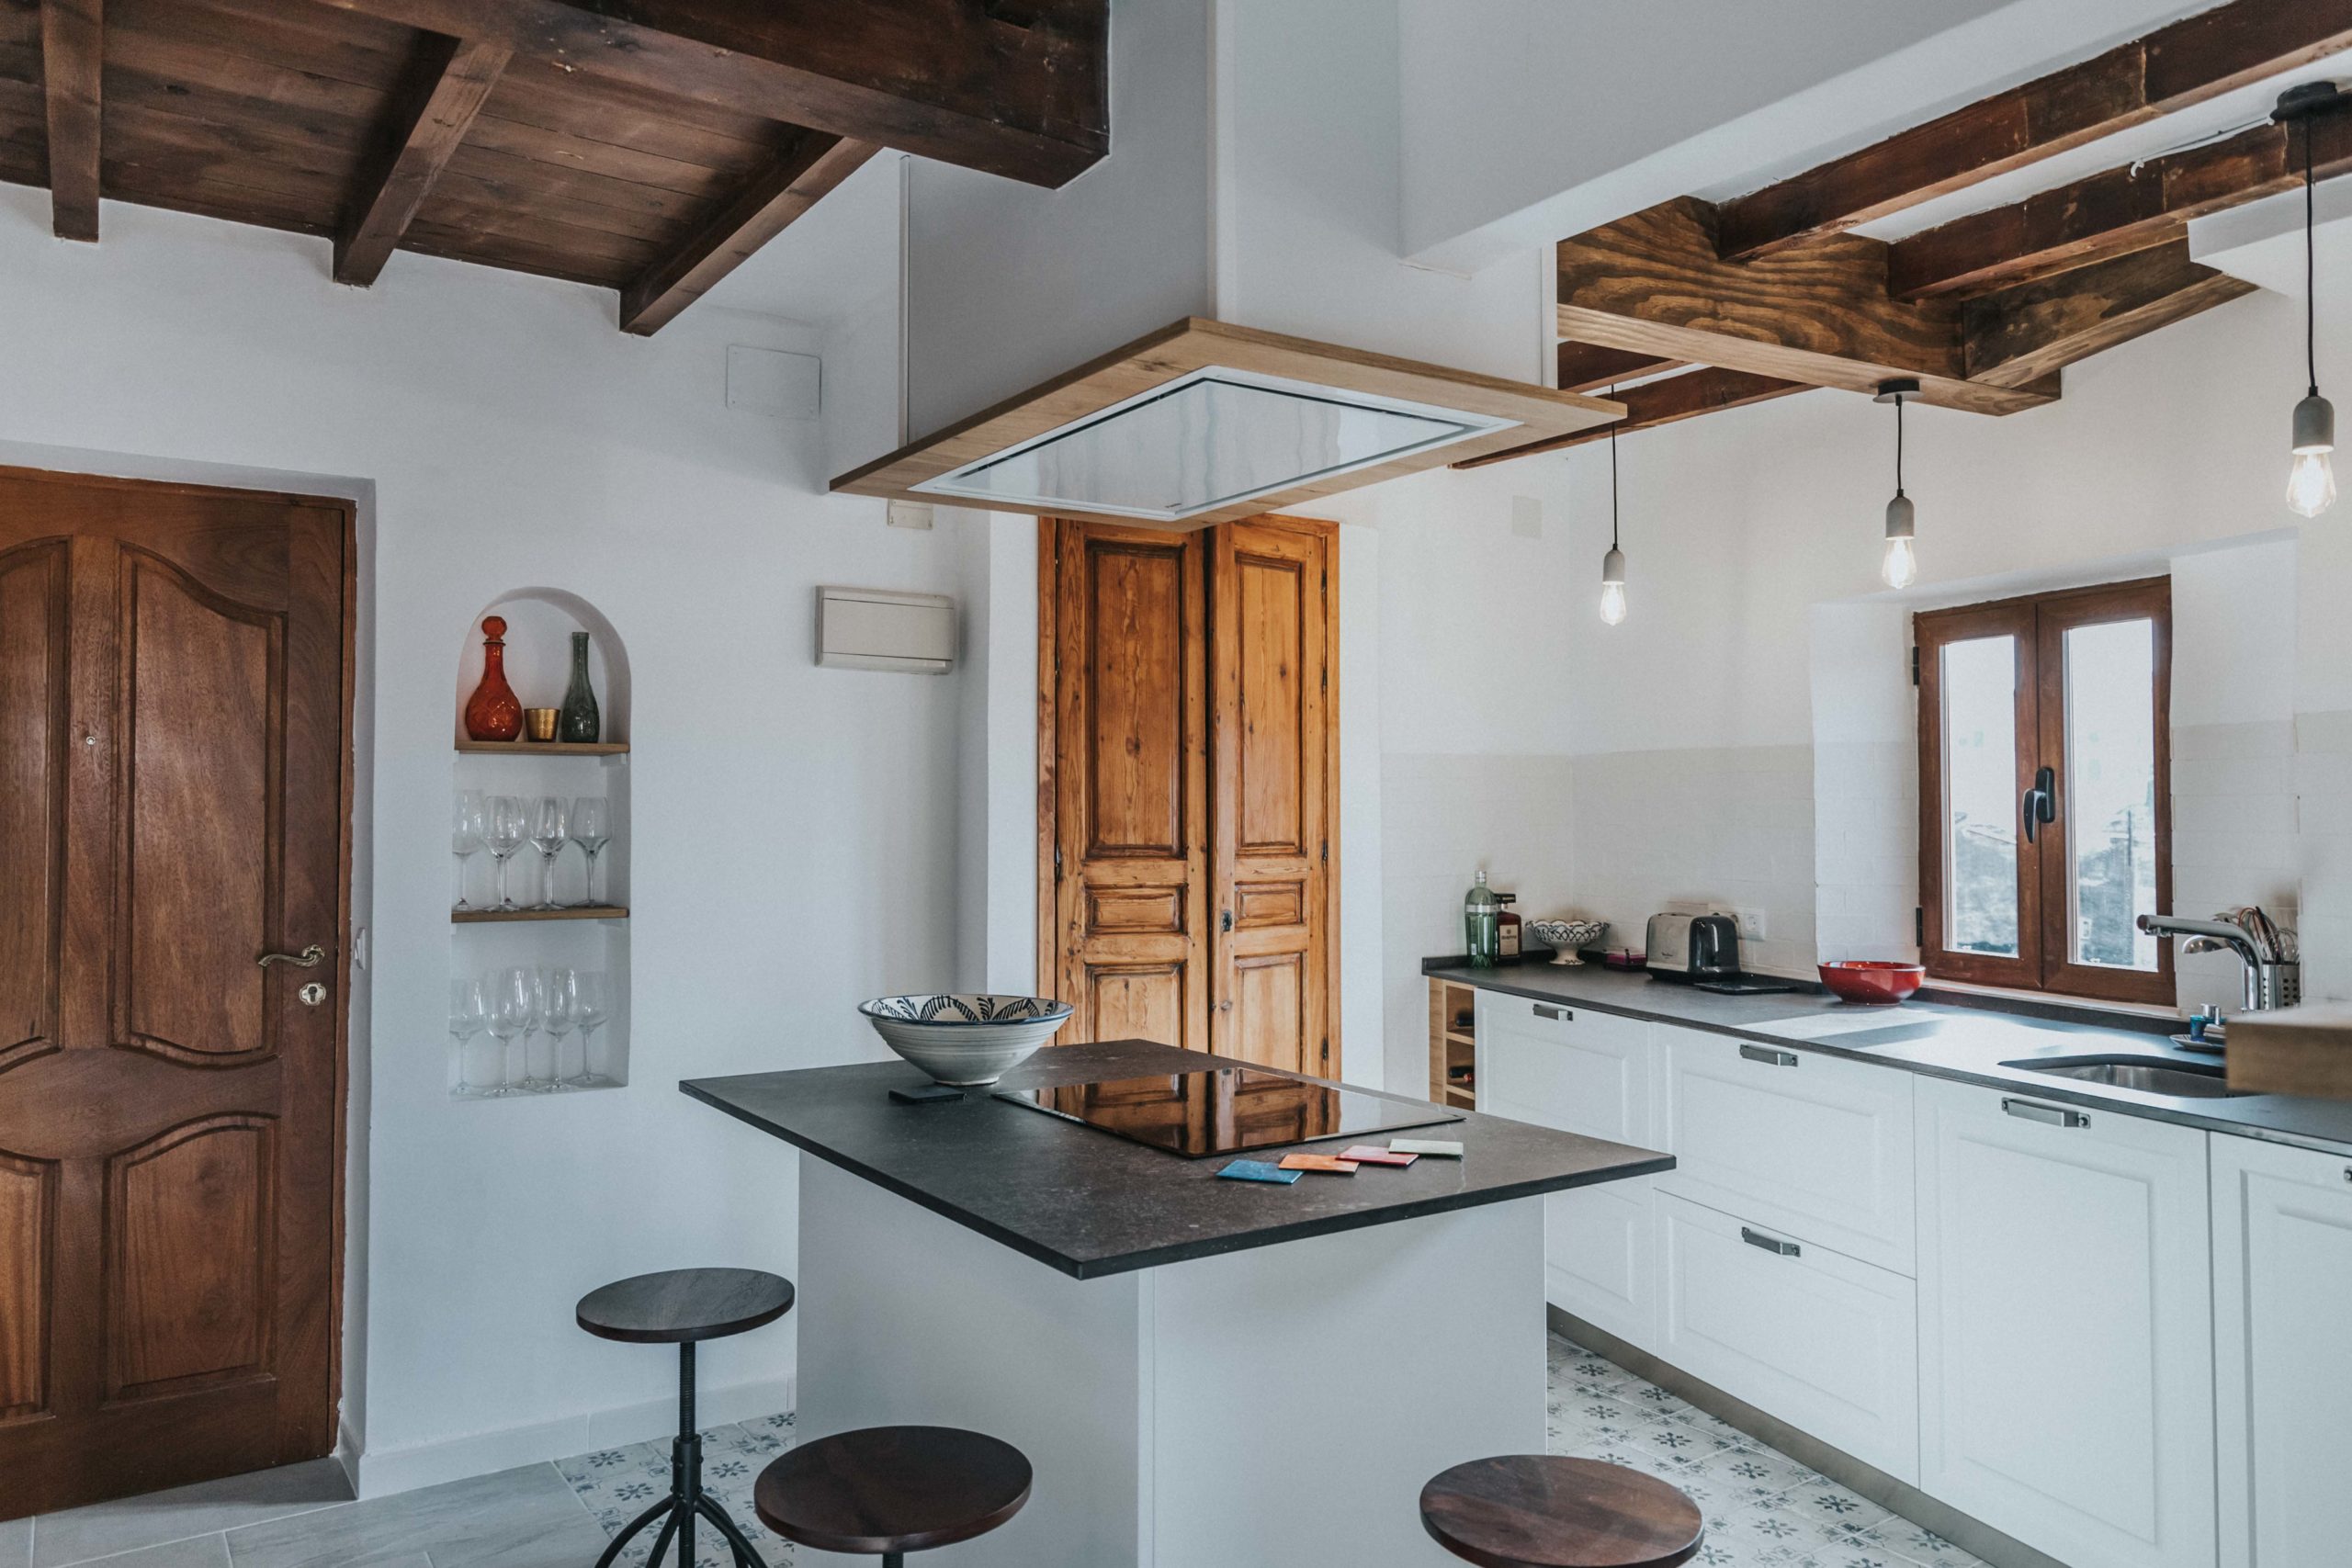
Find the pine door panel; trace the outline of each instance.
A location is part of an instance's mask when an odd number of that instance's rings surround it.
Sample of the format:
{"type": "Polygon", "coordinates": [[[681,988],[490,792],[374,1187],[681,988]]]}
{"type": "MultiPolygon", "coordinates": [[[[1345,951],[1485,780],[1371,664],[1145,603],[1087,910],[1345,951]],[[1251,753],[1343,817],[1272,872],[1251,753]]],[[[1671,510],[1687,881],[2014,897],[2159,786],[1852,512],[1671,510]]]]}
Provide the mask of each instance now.
{"type": "Polygon", "coordinates": [[[0,470],[0,1517],[62,1507],[322,1455],[334,1440],[348,799],[348,508],[300,498],[0,470]],[[258,957],[316,943],[334,957],[317,969],[261,968],[258,957]],[[314,1007],[295,993],[314,979],[327,993],[314,1007]]]}

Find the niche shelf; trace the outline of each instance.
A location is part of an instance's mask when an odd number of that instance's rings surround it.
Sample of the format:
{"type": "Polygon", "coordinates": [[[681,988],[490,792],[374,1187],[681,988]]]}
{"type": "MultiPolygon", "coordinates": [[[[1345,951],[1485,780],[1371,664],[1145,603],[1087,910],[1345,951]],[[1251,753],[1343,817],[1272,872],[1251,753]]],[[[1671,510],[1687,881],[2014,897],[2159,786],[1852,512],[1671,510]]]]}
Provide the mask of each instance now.
{"type": "MultiPolygon", "coordinates": [[[[486,978],[513,966],[565,968],[605,975],[609,1015],[589,1041],[585,1069],[608,1080],[594,1088],[626,1088],[630,1069],[630,681],[627,647],[606,616],[579,594],[549,587],[523,587],[485,603],[461,627],[452,694],[452,789],[520,796],[605,797],[612,820],[612,837],[598,857],[594,906],[570,907],[589,896],[584,852],[569,842],[555,861],[553,897],[567,908],[499,910],[494,865],[486,851],[470,857],[463,889],[469,908],[450,909],[451,978],[486,978]],[[463,732],[463,707],[481,679],[483,663],[481,620],[494,614],[506,619],[504,665],[509,682],[525,706],[559,706],[570,678],[571,633],[590,634],[590,677],[600,706],[601,736],[592,743],[473,740],[463,732]]],[[[453,1099],[558,1105],[591,1089],[492,1097],[458,1090],[501,1081],[500,1045],[485,1030],[461,1047],[445,1033],[446,1085],[453,1099]]],[[[514,1081],[548,1076],[550,1065],[549,1037],[541,1032],[526,1043],[520,1036],[505,1048],[514,1081]]],[[[540,897],[541,860],[526,842],[507,867],[508,888],[518,904],[540,897]]],[[[582,1036],[576,1030],[561,1043],[564,1076],[582,1073],[582,1036]]]]}

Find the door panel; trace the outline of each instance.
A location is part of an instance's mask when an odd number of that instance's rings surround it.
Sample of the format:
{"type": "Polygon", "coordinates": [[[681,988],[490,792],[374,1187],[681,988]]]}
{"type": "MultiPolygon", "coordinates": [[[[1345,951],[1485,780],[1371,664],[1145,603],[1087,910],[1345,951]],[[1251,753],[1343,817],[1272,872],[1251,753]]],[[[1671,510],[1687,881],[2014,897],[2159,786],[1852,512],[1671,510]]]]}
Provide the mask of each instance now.
{"type": "Polygon", "coordinates": [[[1051,989],[1075,1010],[1057,1043],[1136,1037],[1200,1049],[1205,1043],[1208,976],[1200,942],[1206,897],[1205,722],[1203,708],[1204,583],[1200,536],[1063,523],[1049,525],[1047,653],[1054,676],[1052,769],[1045,796],[1053,812],[1047,854],[1055,921],[1039,963],[1051,970],[1051,989]]]}
{"type": "Polygon", "coordinates": [[[0,1517],[62,1507],[324,1454],[334,1438],[344,1027],[339,964],[305,972],[257,965],[264,951],[346,950],[348,507],[300,498],[0,469],[0,1517]],[[297,987],[326,981],[324,1005],[300,1005],[297,987]]]}

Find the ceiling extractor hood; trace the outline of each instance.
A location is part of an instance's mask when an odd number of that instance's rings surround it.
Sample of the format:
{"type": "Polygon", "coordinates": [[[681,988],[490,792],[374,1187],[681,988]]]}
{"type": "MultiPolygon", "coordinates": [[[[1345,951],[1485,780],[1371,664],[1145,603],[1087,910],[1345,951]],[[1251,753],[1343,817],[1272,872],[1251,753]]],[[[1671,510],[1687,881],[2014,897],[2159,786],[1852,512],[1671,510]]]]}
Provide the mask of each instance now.
{"type": "Polygon", "coordinates": [[[1622,412],[1609,401],[1191,318],[834,480],[834,490],[1189,530],[1609,422],[1622,412]]]}

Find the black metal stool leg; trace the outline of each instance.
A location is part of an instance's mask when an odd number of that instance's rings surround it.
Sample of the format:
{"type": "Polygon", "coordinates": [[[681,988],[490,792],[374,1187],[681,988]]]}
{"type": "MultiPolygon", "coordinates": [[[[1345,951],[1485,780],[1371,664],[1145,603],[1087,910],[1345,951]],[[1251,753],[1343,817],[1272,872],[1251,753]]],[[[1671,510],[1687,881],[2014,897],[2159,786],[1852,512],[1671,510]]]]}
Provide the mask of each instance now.
{"type": "Polygon", "coordinates": [[[700,1446],[695,1410],[695,1360],[694,1341],[689,1340],[680,1343],[680,1434],[673,1450],[673,1496],[676,1500],[680,1546],[679,1568],[695,1568],[695,1515],[700,1496],[700,1446]]]}
{"type": "Polygon", "coordinates": [[[655,1518],[672,1507],[674,1499],[663,1498],[654,1504],[616,1535],[597,1561],[594,1568],[610,1568],[626,1544],[655,1518]]]}
{"type": "Polygon", "coordinates": [[[763,1568],[763,1561],[724,1509],[706,1494],[696,1499],[696,1506],[715,1526],[729,1543],[740,1568],[763,1568]]]}
{"type": "MultiPolygon", "coordinates": [[[[678,1512],[673,1500],[667,1505],[668,1512],[662,1529],[646,1561],[646,1568],[657,1568],[678,1524],[678,1512]]],[[[690,1560],[684,1568],[693,1568],[690,1560]]]]}

